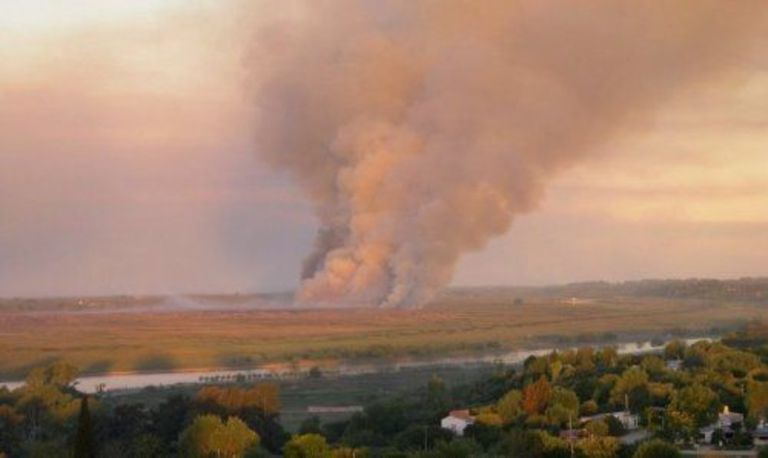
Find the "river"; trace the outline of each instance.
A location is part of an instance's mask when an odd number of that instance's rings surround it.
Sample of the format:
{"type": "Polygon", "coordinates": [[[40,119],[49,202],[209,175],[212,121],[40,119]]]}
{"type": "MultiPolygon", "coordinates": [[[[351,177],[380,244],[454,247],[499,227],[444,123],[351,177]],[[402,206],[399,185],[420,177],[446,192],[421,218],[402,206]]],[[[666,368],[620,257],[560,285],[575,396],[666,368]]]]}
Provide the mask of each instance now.
{"type": "MultiPolygon", "coordinates": [[[[76,379],[76,386],[79,391],[87,393],[102,391],[137,390],[152,386],[158,387],[185,384],[211,383],[244,380],[250,381],[289,378],[306,375],[307,371],[299,372],[287,366],[282,369],[271,369],[261,368],[230,370],[174,371],[155,373],[120,373],[86,376],[76,379]]],[[[512,365],[521,363],[530,356],[544,356],[556,350],[560,351],[570,349],[565,348],[523,349],[501,354],[449,357],[427,360],[413,360],[394,362],[370,363],[344,363],[324,373],[342,376],[349,376],[418,368],[493,363],[497,362],[512,365]]],[[[649,341],[641,342],[616,344],[618,354],[642,354],[662,351],[668,342],[656,346],[649,341]]],[[[0,384],[12,390],[23,385],[23,381],[0,382],[0,384]]],[[[689,345],[698,341],[712,341],[707,337],[683,339],[689,345]]]]}

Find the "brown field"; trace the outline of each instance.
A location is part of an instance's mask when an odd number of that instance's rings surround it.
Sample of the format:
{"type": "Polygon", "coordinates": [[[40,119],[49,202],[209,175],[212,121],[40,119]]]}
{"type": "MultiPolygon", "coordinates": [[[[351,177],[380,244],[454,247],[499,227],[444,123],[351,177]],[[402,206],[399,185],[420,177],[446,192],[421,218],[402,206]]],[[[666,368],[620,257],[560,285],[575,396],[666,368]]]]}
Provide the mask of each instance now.
{"type": "Polygon", "coordinates": [[[525,348],[570,338],[577,342],[605,339],[608,332],[625,338],[669,333],[676,329],[700,332],[716,327],[724,329],[747,321],[766,318],[768,311],[758,303],[650,298],[582,298],[573,305],[567,297],[532,297],[517,305],[509,294],[482,293],[478,294],[449,294],[422,310],[349,309],[285,310],[252,309],[163,311],[154,312],[124,304],[120,308],[86,312],[51,309],[0,307],[0,376],[7,379],[20,377],[33,367],[61,359],[76,365],[87,373],[250,366],[272,361],[302,360],[321,361],[363,358],[394,358],[419,357],[525,348]]]}

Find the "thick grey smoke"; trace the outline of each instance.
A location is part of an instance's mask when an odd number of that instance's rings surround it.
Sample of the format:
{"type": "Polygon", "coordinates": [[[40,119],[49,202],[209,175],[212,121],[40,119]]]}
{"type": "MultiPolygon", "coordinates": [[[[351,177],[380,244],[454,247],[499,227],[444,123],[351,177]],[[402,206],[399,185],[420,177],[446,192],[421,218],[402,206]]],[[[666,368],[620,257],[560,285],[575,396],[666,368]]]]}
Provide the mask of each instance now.
{"type": "Polygon", "coordinates": [[[480,249],[492,238],[507,231],[516,216],[535,208],[552,176],[594,153],[602,142],[648,120],[654,109],[682,88],[730,70],[765,18],[766,4],[760,1],[696,0],[674,2],[601,0],[578,2],[570,0],[529,1],[395,0],[370,2],[341,0],[296,2],[293,15],[260,28],[251,60],[256,71],[259,149],[271,163],[290,172],[315,203],[320,226],[314,251],[305,262],[299,300],[308,303],[419,306],[450,281],[456,262],[464,252],[480,249]]]}

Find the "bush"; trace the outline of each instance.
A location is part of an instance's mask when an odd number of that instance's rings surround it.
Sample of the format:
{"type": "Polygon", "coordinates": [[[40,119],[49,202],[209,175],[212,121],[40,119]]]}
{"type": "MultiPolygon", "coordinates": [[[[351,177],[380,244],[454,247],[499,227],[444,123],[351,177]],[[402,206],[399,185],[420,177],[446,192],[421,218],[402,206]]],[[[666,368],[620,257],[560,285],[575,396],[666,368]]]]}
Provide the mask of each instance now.
{"type": "Polygon", "coordinates": [[[672,444],[661,440],[655,439],[641,444],[633,456],[633,458],[680,458],[681,454],[677,448],[672,444]]]}

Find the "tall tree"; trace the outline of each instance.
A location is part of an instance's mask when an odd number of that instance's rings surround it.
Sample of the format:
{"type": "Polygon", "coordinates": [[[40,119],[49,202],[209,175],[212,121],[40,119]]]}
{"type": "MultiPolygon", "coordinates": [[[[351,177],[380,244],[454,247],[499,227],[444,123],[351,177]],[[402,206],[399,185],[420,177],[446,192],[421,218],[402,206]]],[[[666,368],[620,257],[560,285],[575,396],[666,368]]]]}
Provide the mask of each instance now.
{"type": "Polygon", "coordinates": [[[81,401],[81,406],[79,415],[77,432],[74,447],[74,458],[95,458],[96,455],[93,437],[93,427],[90,413],[88,405],[88,396],[84,396],[81,401]]]}
{"type": "Polygon", "coordinates": [[[522,405],[528,415],[542,414],[549,404],[552,396],[552,388],[545,376],[541,376],[537,381],[529,385],[524,389],[522,405]]]}

